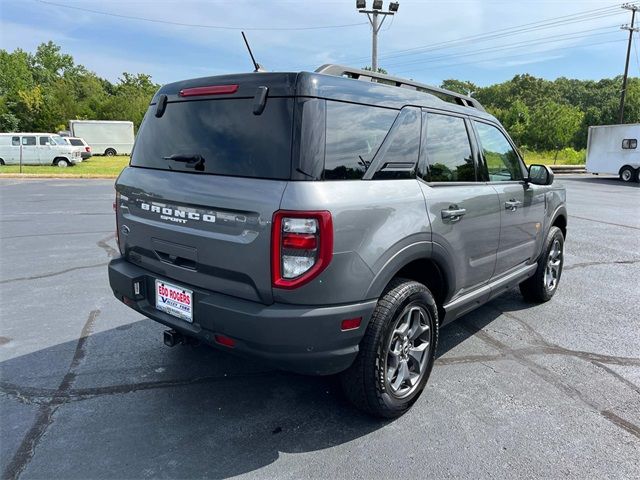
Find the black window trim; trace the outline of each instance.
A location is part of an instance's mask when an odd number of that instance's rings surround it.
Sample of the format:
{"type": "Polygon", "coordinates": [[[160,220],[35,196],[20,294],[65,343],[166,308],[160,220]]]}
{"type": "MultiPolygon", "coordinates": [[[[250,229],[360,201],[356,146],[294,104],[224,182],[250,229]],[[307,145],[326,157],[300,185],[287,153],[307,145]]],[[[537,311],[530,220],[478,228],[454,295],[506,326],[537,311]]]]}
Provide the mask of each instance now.
{"type": "Polygon", "coordinates": [[[475,132],[472,128],[472,124],[470,116],[462,113],[428,107],[421,107],[423,116],[422,119],[421,144],[420,152],[416,170],[416,178],[426,185],[433,187],[456,186],[464,186],[477,185],[483,183],[483,180],[479,179],[480,159],[479,152],[475,137],[475,132]],[[421,177],[417,173],[422,163],[428,168],[430,164],[427,156],[426,149],[423,144],[423,140],[426,141],[426,137],[428,125],[428,121],[424,121],[424,116],[429,113],[453,117],[457,117],[463,119],[465,126],[474,163],[475,181],[458,181],[452,182],[440,181],[430,182],[421,177]]]}
{"type": "Polygon", "coordinates": [[[504,128],[498,123],[487,120],[474,117],[472,123],[474,133],[477,144],[478,152],[482,150],[480,139],[474,122],[483,123],[495,127],[503,134],[514,151],[519,160],[520,166],[523,176],[523,180],[491,181],[488,172],[488,167],[483,156],[479,154],[480,160],[480,165],[482,169],[485,183],[490,184],[502,185],[509,184],[527,184],[526,180],[528,177],[528,171],[526,164],[514,142],[504,128]]]}
{"type": "Polygon", "coordinates": [[[360,180],[388,181],[390,180],[374,179],[375,174],[382,170],[384,166],[392,162],[383,162],[383,158],[390,146],[389,141],[393,139],[393,134],[400,127],[401,117],[404,110],[408,111],[412,109],[418,112],[420,120],[418,154],[416,160],[413,164],[413,175],[409,178],[399,180],[412,180],[416,178],[422,148],[423,122],[421,108],[411,105],[406,105],[400,109],[394,121],[382,142],[378,148],[369,166],[360,180]]]}

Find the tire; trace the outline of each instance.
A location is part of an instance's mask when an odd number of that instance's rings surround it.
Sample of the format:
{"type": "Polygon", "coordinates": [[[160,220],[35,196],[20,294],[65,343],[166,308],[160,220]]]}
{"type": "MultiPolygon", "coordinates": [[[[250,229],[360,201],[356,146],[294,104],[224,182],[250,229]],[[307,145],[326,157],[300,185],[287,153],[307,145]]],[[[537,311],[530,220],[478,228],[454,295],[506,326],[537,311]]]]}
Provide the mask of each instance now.
{"type": "Polygon", "coordinates": [[[59,158],[54,161],[54,163],[55,165],[61,168],[65,168],[69,166],[70,164],[70,163],[67,159],[63,158],[59,158]]]}
{"type": "Polygon", "coordinates": [[[0,166],[4,166],[5,164],[4,160],[1,158],[0,159],[0,166]]]}
{"type": "Polygon", "coordinates": [[[115,156],[117,153],[115,149],[111,148],[107,148],[105,151],[105,155],[108,156],[115,156]]]}
{"type": "Polygon", "coordinates": [[[619,176],[622,181],[626,183],[632,182],[636,181],[637,175],[637,171],[633,168],[630,166],[623,166],[619,172],[619,176]]]}
{"type": "Polygon", "coordinates": [[[405,413],[419,397],[427,382],[433,366],[437,346],[439,325],[436,302],[430,291],[422,284],[404,279],[395,279],[387,288],[378,302],[363,338],[360,343],[358,356],[350,368],[341,374],[340,378],[343,390],[347,398],[358,408],[371,415],[386,418],[395,418],[405,413]]]}
{"type": "Polygon", "coordinates": [[[549,301],[556,293],[561,276],[564,260],[564,237],[562,232],[557,226],[552,226],[548,233],[542,252],[538,260],[538,266],[534,275],[520,284],[520,290],[525,300],[536,303],[543,303],[549,301]]]}

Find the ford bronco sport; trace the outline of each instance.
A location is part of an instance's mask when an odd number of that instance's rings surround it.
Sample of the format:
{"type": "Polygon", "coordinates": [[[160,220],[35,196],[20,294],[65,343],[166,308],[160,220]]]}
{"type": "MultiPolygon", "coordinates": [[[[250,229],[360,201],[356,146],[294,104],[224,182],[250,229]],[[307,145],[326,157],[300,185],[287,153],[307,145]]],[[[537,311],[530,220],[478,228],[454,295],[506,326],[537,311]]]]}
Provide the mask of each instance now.
{"type": "Polygon", "coordinates": [[[553,173],[543,165],[526,167],[505,130],[475,99],[410,81],[329,64],[312,73],[254,73],[195,79],[164,85],[153,98],[137,137],[129,167],[124,169],[116,183],[117,242],[122,255],[109,263],[109,280],[115,296],[136,311],[169,327],[164,336],[167,345],[195,340],[227,350],[258,357],[279,368],[300,373],[324,375],[340,373],[346,396],[358,407],[376,416],[395,417],[406,411],[423,391],[434,362],[439,328],[518,284],[526,300],[546,302],[556,293],[562,270],[567,220],[564,189],[553,182],[553,173]]]}

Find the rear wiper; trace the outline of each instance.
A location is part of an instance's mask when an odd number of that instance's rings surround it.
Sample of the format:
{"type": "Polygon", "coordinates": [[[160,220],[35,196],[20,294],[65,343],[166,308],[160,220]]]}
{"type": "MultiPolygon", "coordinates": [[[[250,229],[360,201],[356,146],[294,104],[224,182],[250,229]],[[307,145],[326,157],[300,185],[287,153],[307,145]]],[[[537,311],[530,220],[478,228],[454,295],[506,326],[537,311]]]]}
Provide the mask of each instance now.
{"type": "Polygon", "coordinates": [[[182,162],[187,164],[186,166],[193,166],[196,171],[204,171],[205,158],[198,154],[174,154],[170,156],[162,157],[166,160],[170,160],[178,162],[182,162]]]}

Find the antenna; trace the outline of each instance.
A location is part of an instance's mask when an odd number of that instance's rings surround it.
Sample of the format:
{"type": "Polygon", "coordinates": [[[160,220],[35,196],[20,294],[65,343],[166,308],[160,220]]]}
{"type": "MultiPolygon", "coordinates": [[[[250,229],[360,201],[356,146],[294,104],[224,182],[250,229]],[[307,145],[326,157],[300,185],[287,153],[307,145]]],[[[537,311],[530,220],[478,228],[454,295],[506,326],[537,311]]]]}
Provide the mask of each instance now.
{"type": "Polygon", "coordinates": [[[251,49],[244,31],[241,32],[241,33],[250,56],[253,63],[255,69],[254,72],[262,72],[266,71],[261,67],[261,65],[257,63],[251,49]]]}

